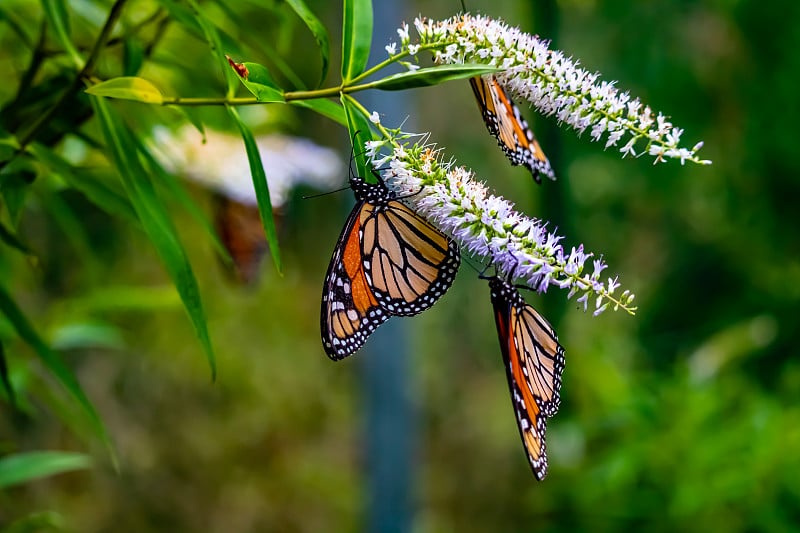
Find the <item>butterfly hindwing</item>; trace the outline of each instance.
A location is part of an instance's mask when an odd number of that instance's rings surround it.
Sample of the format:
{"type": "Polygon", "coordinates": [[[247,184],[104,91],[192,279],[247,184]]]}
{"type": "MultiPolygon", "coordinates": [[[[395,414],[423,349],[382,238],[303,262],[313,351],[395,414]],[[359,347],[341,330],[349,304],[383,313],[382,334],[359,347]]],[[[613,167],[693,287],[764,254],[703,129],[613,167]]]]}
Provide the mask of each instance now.
{"type": "Polygon", "coordinates": [[[388,319],[389,315],[379,305],[364,274],[360,242],[360,223],[364,211],[370,209],[373,205],[360,200],[350,214],[335,249],[327,272],[323,289],[321,323],[323,346],[329,357],[336,360],[341,359],[357,351],[376,328],[388,319]]]}
{"type": "Polygon", "coordinates": [[[409,207],[397,200],[390,200],[370,214],[363,222],[361,232],[365,274],[380,305],[392,315],[408,316],[418,314],[433,305],[452,285],[460,263],[460,253],[456,244],[409,207]]]}

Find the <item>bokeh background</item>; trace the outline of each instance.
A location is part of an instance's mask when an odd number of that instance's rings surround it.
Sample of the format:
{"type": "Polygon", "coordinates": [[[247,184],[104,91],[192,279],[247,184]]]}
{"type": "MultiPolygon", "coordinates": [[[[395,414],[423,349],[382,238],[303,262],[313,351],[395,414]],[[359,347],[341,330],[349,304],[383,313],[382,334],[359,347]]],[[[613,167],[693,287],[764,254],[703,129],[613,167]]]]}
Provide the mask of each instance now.
{"type": "MultiPolygon", "coordinates": [[[[800,364],[797,357],[800,287],[797,131],[800,33],[797,29],[800,3],[751,1],[471,0],[466,8],[503,19],[542,36],[685,127],[684,144],[706,141],[701,153],[713,166],[652,165],[652,158],[627,159],[524,109],[560,179],[537,187],[523,169],[510,167],[485,130],[467,82],[363,98],[389,123],[406,119],[442,146],[528,214],[546,219],[574,244],[603,255],[624,286],[637,293],[637,316],[608,312],[594,319],[557,291],[527,299],[551,321],[567,351],[561,410],[548,424],[549,477],[537,483],[529,470],[515,426],[485,282],[465,263],[452,290],[429,313],[383,325],[360,353],[336,365],[326,358],[318,338],[321,285],[336,237],[353,200],[348,191],[304,201],[310,186],[295,188],[278,216],[284,275],[278,275],[267,257],[255,282],[242,286],[225,273],[206,234],[178,204],[171,211],[198,279],[220,370],[215,383],[176,292],[142,229],[125,218],[110,215],[48,173],[27,182],[0,181],[4,197],[26,195],[14,227],[34,253],[32,259],[0,245],[0,278],[44,338],[66,358],[106,423],[119,456],[119,470],[77,416],[75,406],[7,323],[0,320],[0,335],[21,410],[0,402],[0,454],[33,450],[69,450],[92,454],[94,468],[42,479],[0,492],[0,527],[40,512],[18,530],[113,531],[607,531],[643,528],[652,531],[786,531],[800,528],[800,364]]],[[[153,1],[130,0],[120,30],[139,36],[111,46],[97,65],[100,79],[119,75],[133,45],[147,50],[139,73],[173,96],[223,96],[222,76],[204,41],[174,21],[153,1]]],[[[319,77],[319,59],[312,36],[288,7],[275,0],[202,3],[236,45],[235,57],[273,66],[283,62],[310,86],[319,77]]],[[[43,6],[37,1],[7,0],[0,4],[0,117],[9,132],[40,112],[61,88],[58,40],[48,37],[44,64],[24,102],[14,98],[39,36],[43,6]]],[[[337,151],[345,166],[351,150],[345,129],[302,109],[274,106],[241,110],[258,132],[300,135],[337,151]]],[[[100,138],[94,119],[77,111],[66,131],[49,142],[88,174],[118,184],[118,178],[92,142],[100,138]]],[[[462,9],[457,0],[376,2],[376,54],[397,37],[391,29],[419,14],[442,19],[462,9]]],[[[147,137],[157,125],[176,130],[188,122],[185,114],[171,109],[114,101],[136,136],[147,137]]],[[[77,0],[68,2],[74,40],[81,48],[93,43],[111,3],[77,0]]],[[[329,29],[336,49],[342,23],[339,2],[307,1],[329,29]]],[[[211,129],[235,132],[225,111],[210,107],[188,111],[211,129]]],[[[213,193],[187,182],[190,195],[211,218],[215,205],[213,193]]],[[[337,52],[326,86],[338,83],[337,52]]]]}

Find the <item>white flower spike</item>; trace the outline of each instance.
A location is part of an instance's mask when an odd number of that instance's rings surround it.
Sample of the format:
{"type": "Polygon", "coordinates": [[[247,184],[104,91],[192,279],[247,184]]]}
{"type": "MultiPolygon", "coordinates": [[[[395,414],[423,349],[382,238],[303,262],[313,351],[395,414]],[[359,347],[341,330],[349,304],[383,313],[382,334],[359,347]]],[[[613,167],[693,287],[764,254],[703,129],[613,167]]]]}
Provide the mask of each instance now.
{"type": "Polygon", "coordinates": [[[654,115],[650,107],[615,87],[615,82],[601,81],[599,73],[591,73],[578,66],[578,62],[549,47],[549,42],[509,26],[500,20],[466,14],[441,21],[417,18],[414,23],[419,42],[412,42],[406,23],[398,32],[401,38],[401,50],[413,56],[421,49],[430,50],[437,63],[457,64],[468,63],[485,64],[502,68],[495,76],[500,84],[513,96],[525,99],[542,114],[555,116],[560,123],[565,123],[582,133],[588,129],[593,140],[604,142],[606,148],[623,144],[619,150],[623,157],[650,154],[659,162],[669,158],[701,164],[711,164],[695,155],[703,143],[698,143],[691,149],[678,146],[683,130],[675,127],[662,114],[654,115]]]}
{"type": "Polygon", "coordinates": [[[566,252],[560,243],[562,237],[548,231],[545,223],[516,212],[510,202],[491,194],[483,184],[475,180],[471,171],[441,161],[439,152],[423,142],[401,146],[398,141],[410,136],[406,134],[398,139],[368,142],[365,151],[375,168],[382,168],[383,183],[400,198],[442,231],[452,237],[465,251],[494,265],[500,276],[522,279],[532,288],[544,293],[550,285],[569,290],[568,298],[579,293],[578,301],[587,310],[590,296],[596,298],[595,315],[600,314],[610,305],[615,309],[621,308],[632,314],[636,308],[631,306],[633,295],[628,290],[617,296],[613,294],[620,285],[615,277],[606,283],[601,280],[601,273],[608,266],[600,259],[593,259],[591,275],[586,271],[586,262],[595,255],[584,252],[582,245],[566,252]]]}

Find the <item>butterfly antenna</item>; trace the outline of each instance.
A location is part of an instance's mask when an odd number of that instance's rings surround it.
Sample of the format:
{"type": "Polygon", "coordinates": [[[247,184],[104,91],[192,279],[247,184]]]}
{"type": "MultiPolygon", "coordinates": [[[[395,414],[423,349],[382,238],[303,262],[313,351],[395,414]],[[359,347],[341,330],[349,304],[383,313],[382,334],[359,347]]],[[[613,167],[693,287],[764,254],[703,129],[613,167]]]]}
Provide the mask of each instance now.
{"type": "Polygon", "coordinates": [[[324,196],[340,192],[347,190],[351,188],[350,186],[346,186],[341,188],[330,191],[325,192],[311,195],[306,195],[302,196],[302,199],[305,200],[324,196]]]}

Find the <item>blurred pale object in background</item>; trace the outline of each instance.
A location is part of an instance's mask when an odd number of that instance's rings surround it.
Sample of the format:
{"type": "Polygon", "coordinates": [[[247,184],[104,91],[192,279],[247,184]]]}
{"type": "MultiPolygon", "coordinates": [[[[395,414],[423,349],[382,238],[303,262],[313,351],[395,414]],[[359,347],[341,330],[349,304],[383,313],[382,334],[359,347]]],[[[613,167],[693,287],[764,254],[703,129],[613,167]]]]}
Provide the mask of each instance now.
{"type": "MultiPolygon", "coordinates": [[[[247,157],[241,136],[207,129],[204,142],[203,136],[198,130],[190,126],[186,126],[172,133],[163,128],[154,129],[153,136],[156,150],[163,155],[162,162],[168,169],[219,193],[232,200],[249,205],[256,206],[256,198],[247,157]]],[[[267,178],[272,206],[279,207],[286,203],[291,190],[298,185],[304,184],[324,191],[341,186],[345,180],[342,162],[335,150],[318,145],[309,139],[278,134],[268,134],[255,138],[267,178]]]]}
{"type": "MultiPolygon", "coordinates": [[[[187,126],[173,134],[165,129],[154,130],[155,149],[162,155],[162,163],[171,171],[215,192],[214,219],[217,232],[233,261],[232,275],[239,281],[249,284],[257,281],[263,257],[268,248],[259,213],[247,155],[240,136],[208,130],[205,137],[193,127],[187,126]]],[[[286,203],[293,188],[302,184],[324,191],[340,187],[345,179],[342,161],[334,150],[320,146],[308,139],[276,134],[257,136],[256,141],[267,178],[276,226],[280,229],[283,216],[282,206],[286,203]]]]}

